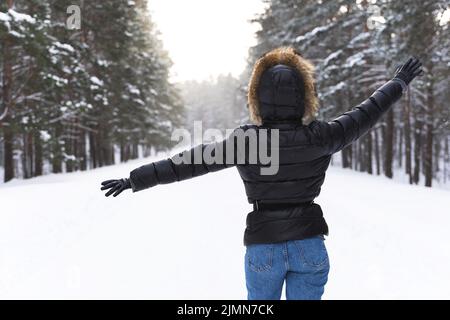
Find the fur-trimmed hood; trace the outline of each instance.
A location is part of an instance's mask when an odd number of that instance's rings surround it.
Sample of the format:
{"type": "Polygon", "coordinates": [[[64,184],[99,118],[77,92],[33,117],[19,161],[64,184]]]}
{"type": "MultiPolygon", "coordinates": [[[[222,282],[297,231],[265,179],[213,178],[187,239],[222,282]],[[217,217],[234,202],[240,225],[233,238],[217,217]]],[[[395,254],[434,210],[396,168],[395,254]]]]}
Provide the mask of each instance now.
{"type": "Polygon", "coordinates": [[[315,93],[314,74],[314,67],[312,63],[302,57],[292,47],[281,47],[268,52],[258,59],[254,66],[248,88],[248,104],[250,115],[250,119],[257,125],[261,125],[263,121],[260,111],[258,94],[259,84],[264,72],[270,68],[279,65],[285,65],[297,71],[303,82],[304,88],[303,92],[304,92],[303,102],[304,106],[304,112],[302,120],[303,124],[307,124],[315,118],[319,105],[317,97],[315,93]]]}

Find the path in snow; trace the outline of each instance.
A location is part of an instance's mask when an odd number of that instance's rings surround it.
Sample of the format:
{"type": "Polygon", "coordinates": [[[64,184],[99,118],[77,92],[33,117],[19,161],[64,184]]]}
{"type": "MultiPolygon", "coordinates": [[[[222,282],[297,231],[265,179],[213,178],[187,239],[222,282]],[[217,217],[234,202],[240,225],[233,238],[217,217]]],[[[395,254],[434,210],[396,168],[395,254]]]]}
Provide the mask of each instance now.
{"type": "MultiPolygon", "coordinates": [[[[244,246],[242,242],[246,213],[252,209],[246,202],[243,184],[234,168],[176,184],[161,186],[134,194],[127,192],[115,199],[105,198],[99,188],[99,183],[105,179],[125,177],[130,170],[150,160],[143,159],[124,164],[81,173],[53,175],[22,181],[15,181],[0,186],[0,298],[64,298],[209,299],[246,299],[243,265],[244,246]]],[[[326,240],[331,262],[330,280],[326,288],[325,299],[368,298],[450,298],[450,253],[448,236],[450,197],[448,191],[406,185],[383,178],[331,167],[317,203],[321,204],[330,228],[330,235],[326,240]]]]}

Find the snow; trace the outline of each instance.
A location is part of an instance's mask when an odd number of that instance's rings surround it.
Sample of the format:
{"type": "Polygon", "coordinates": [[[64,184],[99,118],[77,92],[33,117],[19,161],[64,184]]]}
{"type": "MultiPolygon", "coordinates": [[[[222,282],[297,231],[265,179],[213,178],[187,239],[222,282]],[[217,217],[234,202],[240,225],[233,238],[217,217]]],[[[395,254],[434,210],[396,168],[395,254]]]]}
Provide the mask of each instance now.
{"type": "Polygon", "coordinates": [[[69,155],[64,153],[63,155],[65,159],[65,160],[69,160],[76,161],[77,159],[75,155],[69,155]]]}
{"type": "Polygon", "coordinates": [[[106,60],[99,59],[98,61],[97,59],[97,64],[100,66],[107,67],[109,66],[109,62],[106,60]]]}
{"type": "Polygon", "coordinates": [[[71,74],[73,72],[66,66],[65,65],[62,69],[63,72],[67,74],[71,74]]]}
{"type": "Polygon", "coordinates": [[[136,86],[129,84],[128,85],[128,89],[131,94],[140,95],[141,92],[140,91],[136,86]]]}
{"type": "Polygon", "coordinates": [[[59,76],[51,74],[47,74],[47,76],[46,77],[51,79],[55,81],[57,86],[64,86],[62,85],[68,84],[68,80],[64,78],[59,77],[59,76]]]}
{"type": "Polygon", "coordinates": [[[9,15],[5,14],[4,12],[0,12],[0,21],[6,21],[4,22],[10,21],[10,19],[9,15]]]}
{"type": "Polygon", "coordinates": [[[14,37],[19,38],[25,38],[25,35],[22,34],[13,30],[10,30],[9,33],[11,35],[14,37]]]}
{"type": "MultiPolygon", "coordinates": [[[[164,185],[134,194],[128,191],[116,198],[105,198],[98,187],[102,180],[127,176],[132,168],[169,156],[165,153],[157,158],[143,159],[90,171],[46,176],[24,181],[16,180],[0,186],[0,298],[67,298],[183,299],[245,299],[244,256],[245,248],[242,243],[246,213],[252,209],[246,202],[243,185],[235,168],[170,185],[164,185]]],[[[330,276],[324,299],[391,299],[450,298],[450,253],[447,234],[450,221],[448,210],[450,199],[448,191],[408,185],[358,172],[333,167],[329,170],[320,197],[315,201],[321,205],[330,227],[330,235],[326,241],[331,263],[330,276]]]]}
{"type": "Polygon", "coordinates": [[[98,78],[94,76],[93,75],[90,79],[91,82],[98,86],[103,86],[104,84],[104,82],[98,78]]]}
{"type": "Polygon", "coordinates": [[[8,12],[9,15],[13,17],[15,21],[25,21],[31,24],[34,24],[36,21],[37,20],[29,15],[17,12],[15,10],[11,9],[9,9],[8,12]]]}
{"type": "Polygon", "coordinates": [[[328,97],[333,95],[337,92],[342,90],[347,87],[346,86],[345,82],[342,82],[342,81],[337,84],[328,88],[327,89],[327,90],[320,94],[320,98],[324,99],[322,98],[328,97]]]}
{"type": "Polygon", "coordinates": [[[350,41],[349,46],[349,47],[353,48],[355,45],[356,44],[364,41],[370,39],[371,34],[368,32],[364,32],[359,34],[350,41]]]}
{"type": "Polygon", "coordinates": [[[330,29],[334,26],[333,22],[332,24],[317,27],[312,30],[304,35],[299,36],[295,39],[295,43],[298,43],[313,38],[319,34],[327,31],[330,29]]]}
{"type": "Polygon", "coordinates": [[[40,138],[45,142],[49,141],[51,138],[51,136],[48,131],[42,130],[40,132],[40,138]]]}
{"type": "Polygon", "coordinates": [[[331,61],[335,59],[340,56],[343,52],[343,50],[339,49],[341,50],[336,51],[332,53],[326,58],[324,60],[322,63],[324,66],[327,66],[330,62],[331,61]]]}
{"type": "Polygon", "coordinates": [[[133,99],[133,101],[140,105],[145,105],[145,102],[141,99],[133,99]]]}
{"type": "MultiPolygon", "coordinates": [[[[58,61],[57,56],[60,55],[69,55],[69,53],[71,53],[75,52],[75,50],[71,45],[63,43],[58,42],[54,42],[52,46],[48,49],[50,54],[52,57],[52,61],[55,65],[58,61]]],[[[71,73],[69,69],[69,71],[65,73],[71,73]]]]}
{"type": "Polygon", "coordinates": [[[75,52],[75,49],[69,44],[62,43],[58,42],[55,42],[54,45],[56,47],[60,49],[61,49],[71,52],[75,52]]]}
{"type": "Polygon", "coordinates": [[[344,68],[351,68],[355,66],[356,65],[363,65],[365,62],[364,57],[364,53],[360,52],[359,52],[355,54],[347,58],[347,59],[344,65],[344,68]]]}

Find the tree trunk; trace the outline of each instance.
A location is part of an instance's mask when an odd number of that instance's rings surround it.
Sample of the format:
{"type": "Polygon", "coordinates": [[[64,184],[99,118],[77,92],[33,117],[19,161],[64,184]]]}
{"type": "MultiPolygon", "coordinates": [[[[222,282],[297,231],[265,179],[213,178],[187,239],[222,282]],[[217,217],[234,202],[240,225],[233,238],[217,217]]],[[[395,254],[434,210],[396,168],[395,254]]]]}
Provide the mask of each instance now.
{"type": "MultiPolygon", "coordinates": [[[[3,49],[2,55],[3,55],[3,81],[2,92],[3,108],[2,112],[5,112],[5,116],[2,121],[3,136],[4,144],[4,182],[8,182],[14,178],[14,162],[13,155],[14,149],[13,145],[14,141],[14,137],[12,125],[12,120],[11,114],[13,106],[12,105],[12,86],[13,80],[12,65],[11,42],[10,36],[6,34],[2,45],[3,49]]],[[[7,0],[7,8],[13,8],[13,0],[7,0]]]]}
{"type": "Polygon", "coordinates": [[[28,132],[27,132],[23,134],[23,147],[22,160],[23,174],[23,178],[26,179],[33,177],[33,151],[32,134],[28,132]]]}
{"type": "Polygon", "coordinates": [[[420,163],[421,149],[421,145],[422,125],[422,121],[417,118],[420,115],[416,115],[416,119],[414,125],[414,166],[413,179],[413,183],[418,184],[420,179],[420,169],[421,161],[420,163]]]}
{"type": "Polygon", "coordinates": [[[386,120],[387,124],[386,128],[385,141],[384,140],[386,150],[385,155],[385,161],[384,170],[385,176],[389,178],[393,178],[393,168],[392,170],[393,163],[393,159],[394,137],[394,117],[393,110],[392,108],[388,111],[386,120]]]}
{"type": "Polygon", "coordinates": [[[353,166],[353,145],[349,145],[347,148],[348,155],[349,167],[350,168],[354,167],[353,166]]]}
{"type": "Polygon", "coordinates": [[[21,144],[22,142],[22,150],[21,157],[22,175],[23,179],[28,179],[29,177],[28,157],[28,143],[26,133],[21,134],[22,139],[21,144]]]}
{"type": "Polygon", "coordinates": [[[55,140],[53,144],[53,151],[52,168],[52,172],[55,173],[61,173],[62,171],[62,153],[60,140],[61,136],[62,129],[60,123],[57,123],[55,127],[55,134],[54,138],[55,140]]]}
{"type": "MultiPolygon", "coordinates": [[[[150,155],[150,150],[151,150],[150,146],[146,145],[144,148],[144,157],[149,157],[150,155]]],[[[333,160],[333,156],[331,160],[332,162],[333,160]]]]}
{"type": "Polygon", "coordinates": [[[113,162],[111,158],[112,153],[111,148],[112,150],[112,146],[109,140],[105,135],[106,131],[102,126],[99,126],[97,136],[96,134],[97,141],[96,146],[97,144],[98,160],[98,165],[101,167],[107,165],[111,165],[113,162]]]}
{"type": "Polygon", "coordinates": [[[398,131],[398,148],[397,152],[398,158],[398,166],[401,168],[403,164],[403,143],[404,129],[402,126],[398,131]]]}
{"type": "Polygon", "coordinates": [[[80,170],[84,171],[87,170],[87,163],[86,144],[86,134],[84,129],[80,129],[79,132],[78,138],[77,157],[79,160],[80,165],[79,166],[80,170]]]}
{"type": "Polygon", "coordinates": [[[440,162],[442,146],[440,142],[441,141],[436,141],[436,139],[434,139],[433,155],[434,159],[433,164],[433,177],[437,177],[441,169],[440,164],[440,162]]]}
{"type": "Polygon", "coordinates": [[[403,120],[404,122],[404,131],[405,153],[405,171],[409,176],[409,183],[412,184],[413,182],[412,168],[411,157],[411,124],[410,120],[411,96],[410,90],[408,90],[406,100],[404,104],[403,120]]]}
{"type": "Polygon", "coordinates": [[[34,157],[33,138],[33,134],[34,133],[30,132],[27,134],[28,138],[28,147],[29,165],[30,177],[33,177],[34,175],[34,157]]]}
{"type": "Polygon", "coordinates": [[[380,164],[380,157],[379,138],[379,130],[377,129],[374,130],[375,140],[375,154],[376,170],[376,174],[379,175],[380,175],[381,171],[380,164]]]}
{"type": "Polygon", "coordinates": [[[13,141],[14,137],[9,123],[4,123],[3,126],[4,153],[4,182],[8,182],[14,178],[14,172],[13,145],[13,141]]]}
{"type": "Polygon", "coordinates": [[[447,136],[445,139],[444,149],[445,151],[444,156],[443,173],[444,177],[443,181],[445,185],[447,182],[448,168],[447,170],[448,163],[449,165],[450,156],[449,152],[450,152],[449,148],[449,144],[448,142],[449,138],[447,136]]]}
{"type": "Polygon", "coordinates": [[[134,143],[133,142],[132,149],[132,157],[133,159],[137,159],[138,157],[138,144],[134,143]]]}
{"type": "MultiPolygon", "coordinates": [[[[73,126],[71,122],[67,124],[66,129],[65,148],[65,152],[68,156],[72,156],[74,154],[73,145],[73,138],[74,140],[73,133],[73,126]]],[[[74,164],[72,159],[67,157],[64,161],[66,165],[66,172],[73,172],[74,168],[74,164]]]]}
{"type": "Polygon", "coordinates": [[[115,165],[115,145],[113,144],[111,145],[110,154],[110,163],[111,165],[115,165]]]}
{"type": "MultiPolygon", "coordinates": [[[[80,165],[79,165],[81,158],[78,148],[79,148],[80,132],[80,131],[77,126],[74,126],[74,135],[72,141],[72,148],[75,159],[73,166],[74,170],[76,171],[80,170],[80,165]]],[[[75,123],[76,125],[76,120],[75,123]]]]}
{"type": "MultiPolygon", "coordinates": [[[[433,81],[431,78],[428,85],[427,96],[427,106],[426,129],[426,141],[424,162],[425,180],[425,186],[430,187],[432,186],[433,172],[433,143],[434,137],[433,133],[434,125],[434,94],[433,81]]],[[[430,69],[429,69],[431,74],[431,67],[430,69]]]]}
{"type": "Polygon", "coordinates": [[[126,161],[125,158],[125,147],[123,142],[121,142],[120,145],[120,162],[124,162],[126,161]]]}
{"type": "Polygon", "coordinates": [[[360,138],[357,142],[358,143],[354,143],[354,170],[359,171],[363,171],[361,158],[363,145],[362,147],[363,142],[360,138]]]}
{"type": "Polygon", "coordinates": [[[367,148],[366,163],[366,167],[367,171],[369,174],[373,174],[373,167],[372,163],[373,153],[373,149],[372,145],[373,141],[372,134],[373,134],[372,130],[370,130],[367,135],[367,148]]]}
{"type": "Polygon", "coordinates": [[[33,138],[35,152],[34,153],[35,160],[34,161],[34,176],[39,176],[43,174],[43,157],[42,142],[40,136],[40,132],[35,130],[34,135],[34,140],[33,138]]]}
{"type": "Polygon", "coordinates": [[[102,167],[104,165],[103,156],[103,150],[101,134],[102,134],[101,130],[99,127],[97,134],[94,136],[95,140],[95,144],[96,148],[95,149],[96,153],[97,165],[98,167],[102,167]]]}
{"type": "Polygon", "coordinates": [[[349,154],[349,146],[348,146],[341,150],[342,166],[344,168],[349,168],[351,163],[348,158],[349,154]]]}
{"type": "Polygon", "coordinates": [[[89,150],[90,154],[91,168],[97,168],[98,166],[97,150],[96,139],[96,134],[93,133],[95,132],[90,132],[89,135],[89,150]]]}
{"type": "Polygon", "coordinates": [[[130,145],[127,143],[125,146],[125,160],[126,158],[125,162],[126,161],[130,160],[131,156],[130,155],[130,145]]]}

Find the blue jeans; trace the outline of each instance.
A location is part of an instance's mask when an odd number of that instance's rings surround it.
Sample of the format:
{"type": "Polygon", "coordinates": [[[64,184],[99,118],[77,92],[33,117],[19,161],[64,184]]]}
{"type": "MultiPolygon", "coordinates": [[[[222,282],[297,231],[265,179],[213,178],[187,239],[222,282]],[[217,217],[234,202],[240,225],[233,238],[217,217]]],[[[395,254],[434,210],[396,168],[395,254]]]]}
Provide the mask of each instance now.
{"type": "Polygon", "coordinates": [[[329,269],[329,260],[323,236],[316,236],[309,239],[288,241],[279,243],[269,244],[258,244],[248,245],[246,249],[245,260],[246,285],[247,287],[249,300],[280,300],[284,281],[286,281],[286,300],[320,300],[324,291],[324,287],[327,282],[329,269]]]}

